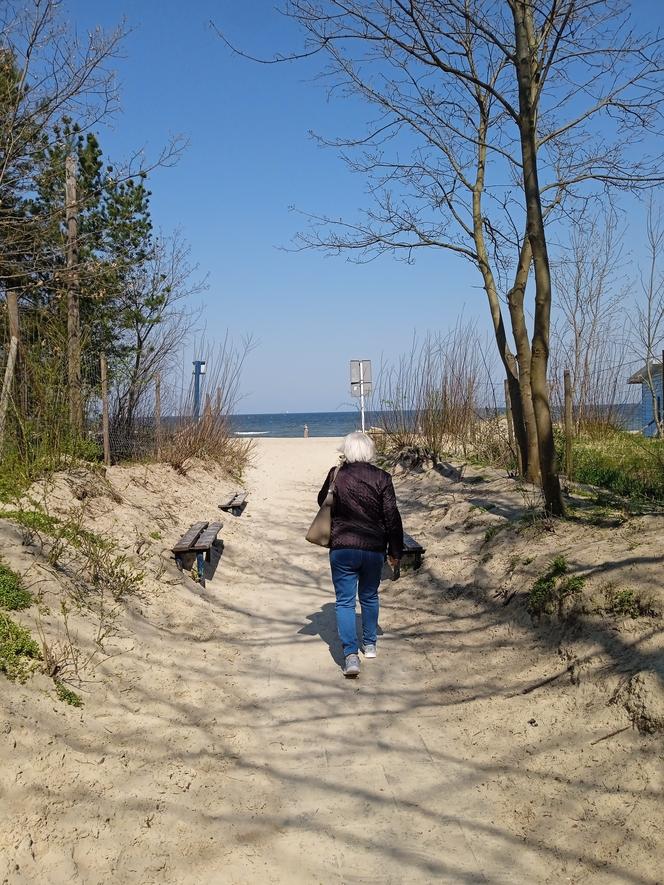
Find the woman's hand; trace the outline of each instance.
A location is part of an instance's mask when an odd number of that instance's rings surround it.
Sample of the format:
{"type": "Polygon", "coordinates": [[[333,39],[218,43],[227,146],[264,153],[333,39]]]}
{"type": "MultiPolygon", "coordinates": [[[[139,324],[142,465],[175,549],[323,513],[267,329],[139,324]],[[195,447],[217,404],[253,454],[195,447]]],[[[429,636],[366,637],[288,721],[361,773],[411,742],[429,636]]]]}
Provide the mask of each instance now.
{"type": "Polygon", "coordinates": [[[399,567],[400,560],[397,558],[388,555],[388,561],[392,569],[394,570],[399,567]]]}

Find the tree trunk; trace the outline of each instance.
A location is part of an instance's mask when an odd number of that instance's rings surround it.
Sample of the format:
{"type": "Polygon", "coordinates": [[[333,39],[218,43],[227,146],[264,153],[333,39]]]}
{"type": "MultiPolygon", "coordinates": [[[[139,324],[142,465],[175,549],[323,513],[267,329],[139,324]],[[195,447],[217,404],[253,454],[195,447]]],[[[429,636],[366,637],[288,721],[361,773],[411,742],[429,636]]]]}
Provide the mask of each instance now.
{"type": "MultiPolygon", "coordinates": [[[[484,222],[481,202],[484,189],[487,147],[487,121],[486,112],[481,110],[481,116],[478,128],[478,149],[476,177],[473,190],[473,234],[478,260],[478,265],[483,278],[484,288],[488,299],[498,351],[505,370],[511,400],[515,437],[520,453],[524,471],[528,471],[530,445],[528,439],[526,418],[524,414],[522,393],[519,368],[514,355],[509,348],[497,289],[490,263],[484,235],[484,222]]],[[[535,481],[538,481],[537,458],[535,464],[535,481]]]]}
{"type": "Polygon", "coordinates": [[[78,231],[76,181],[76,161],[74,155],[66,157],[66,184],[67,259],[68,277],[67,304],[68,377],[70,426],[75,433],[80,434],[83,428],[83,415],[81,385],[81,355],[80,332],[79,284],[78,271],[78,231]]]}
{"type": "MultiPolygon", "coordinates": [[[[531,384],[531,351],[524,311],[525,292],[532,256],[527,235],[521,249],[514,285],[508,294],[508,303],[512,329],[517,351],[519,398],[523,428],[523,443],[520,447],[522,455],[523,475],[528,481],[539,484],[541,480],[537,426],[534,411],[531,384]]],[[[512,401],[514,405],[514,395],[512,401]]]]}
{"type": "Polygon", "coordinates": [[[534,327],[531,351],[531,385],[538,440],[541,478],[546,510],[553,515],[563,515],[564,509],[557,471],[547,378],[551,300],[551,279],[538,177],[536,137],[536,108],[533,104],[538,75],[534,65],[536,47],[530,0],[513,0],[512,8],[515,31],[516,65],[519,97],[519,123],[528,237],[533,256],[535,283],[535,308],[534,327]]]}

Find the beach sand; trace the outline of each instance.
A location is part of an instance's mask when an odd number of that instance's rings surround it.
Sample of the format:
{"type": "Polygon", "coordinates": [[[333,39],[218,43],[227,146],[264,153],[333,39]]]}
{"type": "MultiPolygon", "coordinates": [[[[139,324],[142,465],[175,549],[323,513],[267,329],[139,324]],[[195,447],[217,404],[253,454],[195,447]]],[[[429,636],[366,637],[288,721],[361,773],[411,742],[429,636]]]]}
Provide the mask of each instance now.
{"type": "MultiPolygon", "coordinates": [[[[249,507],[241,517],[224,516],[224,552],[213,557],[205,590],[174,568],[169,547],[192,521],[219,518],[218,503],[238,486],[199,465],[182,478],[166,467],[114,467],[86,502],[84,523],[112,536],[146,572],[143,595],[127,600],[103,656],[81,690],[85,705],[77,710],[55,700],[50,679],[37,675],[23,686],[0,681],[0,881],[10,883],[480,883],[654,883],[662,880],[662,735],[638,733],[620,697],[634,672],[614,665],[633,661],[637,647],[647,691],[662,644],[658,620],[634,621],[627,633],[575,637],[573,629],[537,628],[514,599],[561,547],[577,566],[622,556],[617,531],[584,535],[494,531],[520,505],[512,480],[468,468],[462,477],[429,471],[396,476],[396,487],[407,529],[428,547],[423,568],[382,585],[379,656],[363,663],[359,680],[342,679],[327,552],[303,541],[325,473],[335,463],[337,439],[261,439],[246,477],[249,507]],[[530,687],[562,671],[563,677],[531,691],[530,687]]],[[[56,587],[63,580],[10,522],[1,521],[2,554],[44,598],[43,629],[51,639],[57,630],[56,587]]],[[[64,514],[80,503],[80,478],[62,479],[45,491],[52,513],[64,514]]],[[[73,611],[69,625],[83,651],[95,648],[85,617],[73,611]]],[[[622,547],[663,535],[660,523],[645,521],[622,547]]],[[[656,563],[648,563],[644,549],[641,578],[657,587],[656,563]]],[[[27,624],[36,617],[30,609],[16,617],[27,624]]],[[[651,692],[647,700],[654,711],[659,698],[651,692]]]]}

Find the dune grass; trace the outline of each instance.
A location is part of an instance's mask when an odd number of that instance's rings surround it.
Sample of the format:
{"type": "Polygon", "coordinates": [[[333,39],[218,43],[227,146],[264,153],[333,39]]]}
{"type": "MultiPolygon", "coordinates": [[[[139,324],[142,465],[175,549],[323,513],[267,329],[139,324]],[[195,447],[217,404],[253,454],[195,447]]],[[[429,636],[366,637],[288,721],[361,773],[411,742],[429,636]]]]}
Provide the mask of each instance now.
{"type": "MultiPolygon", "coordinates": [[[[597,438],[582,436],[573,441],[573,469],[571,479],[578,482],[603,488],[623,497],[638,501],[647,501],[664,505],[664,441],[616,430],[597,438]]],[[[562,441],[559,436],[559,459],[562,464],[562,441]]]]}

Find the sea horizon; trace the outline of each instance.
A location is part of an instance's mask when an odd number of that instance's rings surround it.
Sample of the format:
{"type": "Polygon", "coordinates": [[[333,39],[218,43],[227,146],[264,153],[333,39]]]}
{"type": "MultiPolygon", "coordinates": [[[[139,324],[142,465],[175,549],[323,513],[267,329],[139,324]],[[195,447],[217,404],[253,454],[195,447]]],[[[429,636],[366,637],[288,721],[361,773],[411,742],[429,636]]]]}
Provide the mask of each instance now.
{"type": "MultiPolygon", "coordinates": [[[[241,436],[262,438],[267,437],[292,438],[304,436],[306,424],[308,437],[341,437],[352,431],[361,429],[361,415],[359,409],[346,411],[294,412],[269,412],[238,414],[230,416],[231,428],[236,435],[241,436]]],[[[612,407],[623,428],[632,431],[640,429],[638,404],[622,403],[612,407]]],[[[379,411],[365,411],[365,427],[381,426],[383,413],[379,411]]],[[[494,409],[487,408],[484,412],[487,416],[494,413],[494,409]]],[[[499,407],[498,412],[504,415],[504,408],[499,407]]]]}
{"type": "MultiPolygon", "coordinates": [[[[339,437],[361,428],[361,416],[359,410],[345,411],[336,410],[331,412],[270,412],[235,414],[229,418],[233,432],[238,436],[257,437],[272,437],[287,438],[304,437],[306,426],[309,437],[339,437]]],[[[365,423],[368,428],[372,423],[372,413],[366,412],[365,423]]]]}

